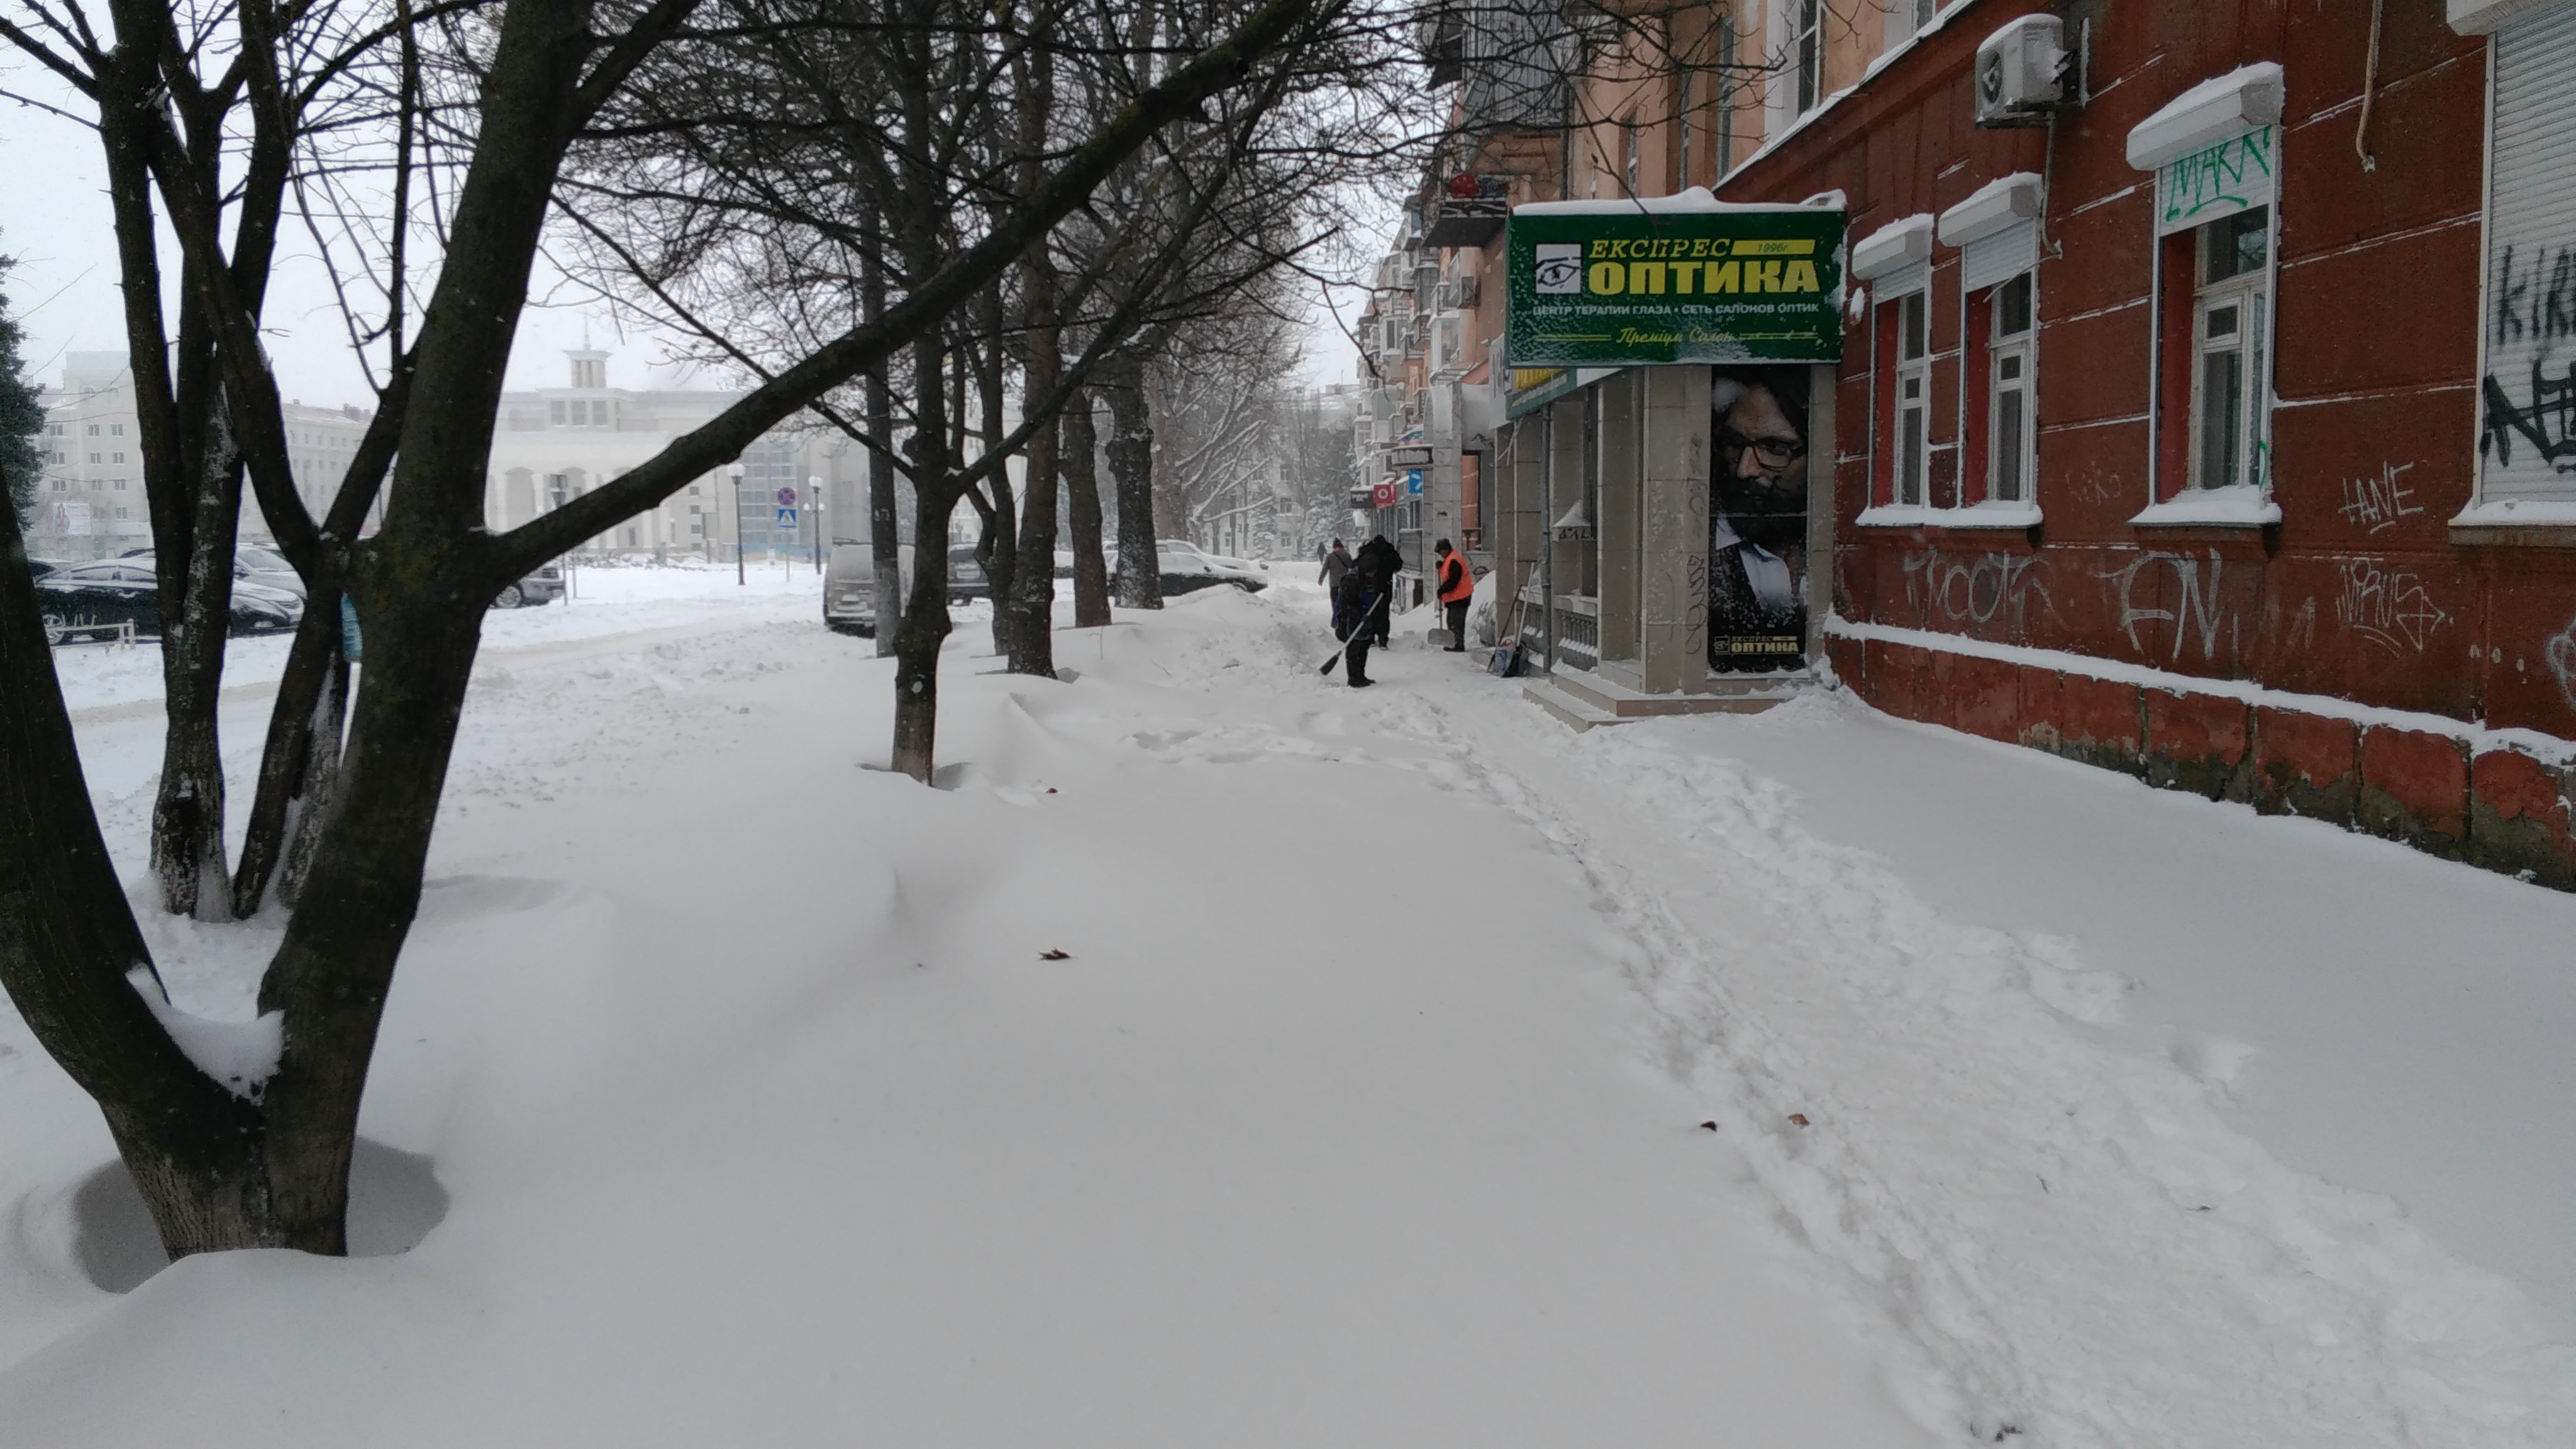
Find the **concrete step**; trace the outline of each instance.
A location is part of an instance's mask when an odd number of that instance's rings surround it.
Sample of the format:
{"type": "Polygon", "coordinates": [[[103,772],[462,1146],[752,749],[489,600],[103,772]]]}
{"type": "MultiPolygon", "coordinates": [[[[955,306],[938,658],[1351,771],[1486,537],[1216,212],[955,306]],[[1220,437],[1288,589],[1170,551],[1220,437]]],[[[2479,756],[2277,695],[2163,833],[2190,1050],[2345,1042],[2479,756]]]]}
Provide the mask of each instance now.
{"type": "Polygon", "coordinates": [[[1588,672],[1560,669],[1548,677],[1552,685],[1596,710],[1623,719],[1715,713],[1757,713],[1773,707],[1811,686],[1811,681],[1714,682],[1706,693],[1649,694],[1588,672]]]}
{"type": "Polygon", "coordinates": [[[1623,724],[1628,720],[1542,680],[1524,685],[1524,696],[1579,733],[1597,726],[1623,724]]]}

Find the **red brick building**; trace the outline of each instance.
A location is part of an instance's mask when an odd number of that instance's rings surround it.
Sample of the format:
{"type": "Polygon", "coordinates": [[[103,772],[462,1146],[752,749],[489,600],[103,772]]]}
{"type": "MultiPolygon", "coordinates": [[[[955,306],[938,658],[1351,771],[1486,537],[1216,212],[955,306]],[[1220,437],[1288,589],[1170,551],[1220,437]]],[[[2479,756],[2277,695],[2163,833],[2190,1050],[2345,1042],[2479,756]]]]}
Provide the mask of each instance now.
{"type": "Polygon", "coordinates": [[[1882,709],[2132,772],[2156,784],[2329,819],[2567,888],[2576,886],[2568,797],[2576,774],[2576,350],[2576,0],[2157,0],[1960,4],[1733,170],[1717,190],[1728,201],[1795,200],[1838,189],[1848,202],[1852,288],[1835,402],[1831,661],[1841,679],[1882,709]],[[2067,60],[2058,105],[2013,128],[1977,124],[1979,45],[2023,13],[2052,17],[2067,60]]]}

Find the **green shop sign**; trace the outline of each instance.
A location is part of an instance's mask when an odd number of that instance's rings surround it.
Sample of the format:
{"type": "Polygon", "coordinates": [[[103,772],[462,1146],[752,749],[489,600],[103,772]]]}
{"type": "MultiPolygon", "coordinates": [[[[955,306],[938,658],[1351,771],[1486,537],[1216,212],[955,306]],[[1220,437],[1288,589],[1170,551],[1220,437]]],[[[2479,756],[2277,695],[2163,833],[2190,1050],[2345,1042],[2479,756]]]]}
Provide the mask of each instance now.
{"type": "Polygon", "coordinates": [[[1642,204],[1544,203],[1517,209],[1509,222],[1507,360],[1514,369],[1760,361],[1836,361],[1841,355],[1839,304],[1844,216],[1839,210],[1804,207],[1661,210],[1651,200],[1642,204]]]}

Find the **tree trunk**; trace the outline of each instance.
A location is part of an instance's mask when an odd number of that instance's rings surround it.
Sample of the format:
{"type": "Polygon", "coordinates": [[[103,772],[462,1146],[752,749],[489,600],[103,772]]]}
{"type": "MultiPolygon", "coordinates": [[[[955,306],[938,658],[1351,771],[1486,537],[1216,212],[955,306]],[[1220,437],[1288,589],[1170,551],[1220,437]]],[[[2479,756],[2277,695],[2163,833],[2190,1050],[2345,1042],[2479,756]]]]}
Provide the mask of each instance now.
{"type": "Polygon", "coordinates": [[[1153,436],[1149,410],[1137,371],[1130,367],[1114,383],[1102,385],[1112,418],[1107,458],[1117,493],[1119,516],[1119,559],[1115,602],[1124,607],[1154,609],[1161,606],[1152,469],[1153,436]]]}
{"type": "MultiPolygon", "coordinates": [[[[896,640],[896,700],[891,768],[926,784],[932,782],[935,760],[939,655],[952,626],[947,600],[947,554],[945,548],[917,548],[913,585],[896,640]]],[[[946,486],[916,486],[916,538],[945,538],[955,496],[946,486]]]]}
{"type": "Polygon", "coordinates": [[[453,559],[379,556],[353,583],[367,608],[369,665],[357,696],[331,808],[326,811],[284,939],[261,984],[259,1010],[283,1012],[284,1050],[264,1097],[272,1229],[283,1244],[316,1253],[344,1254],[347,1175],[368,1068],[397,957],[417,912],[426,857],[474,659],[485,599],[460,579],[453,559]]]}
{"type": "MultiPolygon", "coordinates": [[[[1007,659],[1016,653],[1019,617],[1013,609],[1019,569],[1017,505],[1006,467],[995,467],[986,482],[991,502],[977,545],[977,561],[984,573],[988,598],[992,611],[992,645],[995,656],[1007,659]]],[[[996,454],[1006,430],[1002,421],[1006,399],[1006,366],[1002,340],[1004,317],[998,283],[979,306],[979,324],[986,340],[975,352],[974,373],[978,396],[977,434],[979,459],[996,454]]]]}
{"type": "Polygon", "coordinates": [[[1097,437],[1093,395],[1086,389],[1073,395],[1061,422],[1060,464],[1067,491],[1068,522],[1073,560],[1074,627],[1081,628],[1101,627],[1111,623],[1108,573],[1103,552],[1103,518],[1097,471],[1097,437]]]}
{"type": "MultiPolygon", "coordinates": [[[[874,442],[868,449],[870,546],[874,569],[876,654],[880,657],[892,655],[903,612],[897,494],[893,458],[884,445],[893,437],[892,395],[883,362],[867,373],[864,390],[867,431],[874,442]]],[[[862,255],[862,319],[872,325],[880,319],[886,306],[886,284],[875,215],[869,214],[868,243],[862,255]]]]}
{"type": "MultiPolygon", "coordinates": [[[[1007,608],[1012,617],[1007,668],[1013,673],[1053,677],[1052,628],[1055,585],[1053,560],[1058,532],[1058,428],[1052,419],[1031,433],[1024,451],[1026,493],[1022,503],[1015,572],[1007,608]]],[[[1053,274],[1044,239],[1032,246],[1022,268],[1027,324],[1027,355],[1022,390],[1024,399],[1044,399],[1056,390],[1061,372],[1053,274]]],[[[1006,602],[996,597],[997,619],[1006,602]]]]}
{"type": "MultiPolygon", "coordinates": [[[[317,711],[334,672],[345,678],[337,591],[309,585],[304,615],[290,650],[272,709],[254,801],[232,887],[232,909],[238,918],[254,916],[264,905],[280,863],[286,858],[299,811],[296,807],[312,771],[317,711]]],[[[336,757],[340,739],[335,729],[328,737],[327,749],[336,757]]]]}
{"type": "Polygon", "coordinates": [[[0,569],[0,983],[30,1030],[79,1087],[96,1100],[173,1256],[212,1248],[277,1245],[260,1158],[265,1127],[261,1107],[210,1079],[182,1054],[151,1010],[144,992],[161,990],[132,911],[96,823],[18,529],[8,529],[0,569]]]}
{"type": "Polygon", "coordinates": [[[890,767],[927,785],[932,780],[935,763],[938,662],[952,623],[947,602],[949,521],[958,498],[950,468],[949,396],[942,342],[934,333],[925,333],[912,346],[912,369],[915,386],[914,425],[910,445],[915,501],[915,568],[910,593],[896,637],[896,699],[890,767]]]}
{"type": "Polygon", "coordinates": [[[183,581],[175,602],[164,592],[162,658],[165,692],[164,762],[151,825],[151,861],[165,910],[207,921],[233,920],[233,898],[225,844],[225,786],[217,716],[231,604],[233,553],[240,502],[239,458],[222,404],[210,406],[203,455],[194,460],[197,475],[189,525],[190,553],[177,566],[155,557],[165,590],[174,579],[183,581]]]}
{"type": "Polygon", "coordinates": [[[328,662],[325,683],[313,706],[302,775],[290,812],[285,854],[277,884],[278,899],[290,906],[299,900],[310,875],[313,858],[337,795],[350,672],[348,660],[335,652],[328,662]]]}

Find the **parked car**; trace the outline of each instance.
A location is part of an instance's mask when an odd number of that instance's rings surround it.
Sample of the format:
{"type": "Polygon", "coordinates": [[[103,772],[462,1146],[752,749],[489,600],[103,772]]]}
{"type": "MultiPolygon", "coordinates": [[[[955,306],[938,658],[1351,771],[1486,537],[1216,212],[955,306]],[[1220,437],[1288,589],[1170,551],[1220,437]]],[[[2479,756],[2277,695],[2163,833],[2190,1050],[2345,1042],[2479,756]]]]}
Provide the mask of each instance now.
{"type": "Polygon", "coordinates": [[[1253,561],[1231,556],[1217,555],[1187,540],[1157,539],[1158,550],[1165,552],[1178,552],[1197,555],[1221,566],[1237,570],[1259,574],[1264,572],[1261,565],[1253,561]]]}
{"type": "Polygon", "coordinates": [[[990,582],[976,556],[975,548],[970,545],[953,545],[949,552],[948,579],[949,604],[959,606],[990,596],[990,582]]]}
{"type": "MultiPolygon", "coordinates": [[[[302,578],[282,555],[260,545],[236,545],[234,557],[234,575],[237,585],[248,583],[290,594],[300,601],[306,597],[306,587],[302,578]]],[[[126,551],[118,561],[137,563],[149,570],[156,566],[156,549],[147,546],[126,551]]]]}
{"type": "MultiPolygon", "coordinates": [[[[1265,589],[1269,580],[1265,573],[1241,561],[1221,560],[1193,549],[1185,550],[1163,547],[1156,552],[1162,595],[1168,597],[1226,584],[1255,594],[1265,589]]],[[[1114,555],[1110,561],[1113,584],[1117,576],[1117,562],[1114,555]]]]}
{"type": "Polygon", "coordinates": [[[548,604],[564,597],[565,585],[563,571],[559,563],[547,563],[511,585],[505,586],[492,601],[492,608],[515,608],[548,604]]]}
{"type": "MultiPolygon", "coordinates": [[[[825,625],[836,632],[874,638],[877,628],[876,571],[872,545],[865,543],[840,543],[833,546],[825,569],[822,612],[825,625]]],[[[906,544],[898,549],[899,588],[909,588],[913,563],[912,548],[906,544]]]]}
{"type": "MultiPolygon", "coordinates": [[[[131,624],[138,637],[158,637],[162,626],[156,574],[150,559],[125,558],[59,568],[35,584],[48,632],[55,635],[97,627],[131,624]]],[[[303,610],[300,596],[235,579],[228,632],[235,635],[275,632],[293,629],[303,610]]]]}

